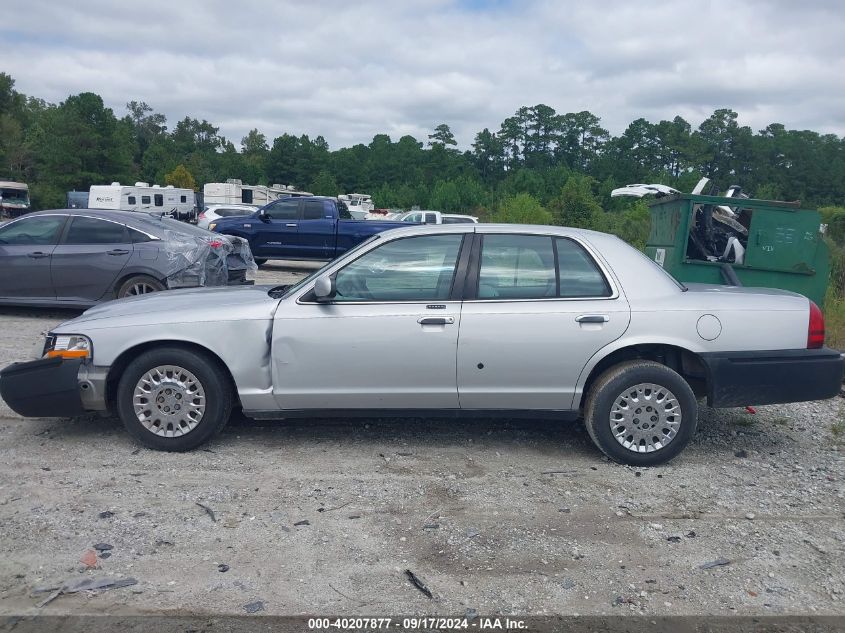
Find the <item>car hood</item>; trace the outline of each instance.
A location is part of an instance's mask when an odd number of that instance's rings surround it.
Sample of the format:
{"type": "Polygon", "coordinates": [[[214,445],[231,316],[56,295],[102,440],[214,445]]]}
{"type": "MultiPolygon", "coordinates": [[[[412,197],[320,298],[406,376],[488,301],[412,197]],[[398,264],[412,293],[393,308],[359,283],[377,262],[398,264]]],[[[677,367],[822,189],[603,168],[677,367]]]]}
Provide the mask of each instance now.
{"type": "Polygon", "coordinates": [[[89,309],[79,317],[61,324],[54,331],[69,331],[82,324],[89,328],[115,327],[133,325],[146,325],[158,323],[198,322],[271,318],[279,301],[269,296],[268,292],[273,286],[239,286],[241,287],[197,288],[165,291],[107,302],[89,309]]]}

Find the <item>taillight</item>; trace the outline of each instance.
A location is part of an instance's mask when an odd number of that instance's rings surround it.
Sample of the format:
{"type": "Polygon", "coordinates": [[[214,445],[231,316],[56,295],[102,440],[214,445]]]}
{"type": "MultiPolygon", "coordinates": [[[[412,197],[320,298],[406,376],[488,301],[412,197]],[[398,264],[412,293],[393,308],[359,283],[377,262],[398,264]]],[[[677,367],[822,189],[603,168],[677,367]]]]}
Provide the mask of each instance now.
{"type": "MultiPolygon", "coordinates": [[[[223,246],[223,241],[219,240],[212,240],[208,242],[210,246],[215,249],[219,248],[223,246]]],[[[823,336],[823,329],[822,331],[822,338],[823,336]]]]}
{"type": "Polygon", "coordinates": [[[810,300],[809,322],[808,326],[807,349],[817,349],[823,347],[825,338],[825,326],[823,313],[815,303],[810,300]]]}
{"type": "Polygon", "coordinates": [[[199,214],[198,218],[200,219],[204,219],[205,217],[205,213],[203,212],[199,214]]]}

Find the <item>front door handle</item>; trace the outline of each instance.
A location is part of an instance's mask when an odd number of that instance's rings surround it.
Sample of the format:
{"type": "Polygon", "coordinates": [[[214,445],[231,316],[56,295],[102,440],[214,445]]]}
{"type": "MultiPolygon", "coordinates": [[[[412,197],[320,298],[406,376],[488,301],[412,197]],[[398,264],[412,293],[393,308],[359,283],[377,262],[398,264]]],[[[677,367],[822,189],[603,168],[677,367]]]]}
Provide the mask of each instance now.
{"type": "Polygon", "coordinates": [[[28,254],[29,257],[35,259],[43,258],[51,256],[48,254],[50,253],[46,253],[39,251],[35,251],[37,252],[32,252],[28,254]]]}
{"type": "Polygon", "coordinates": [[[288,223],[287,222],[286,227],[293,228],[297,227],[297,224],[293,223],[288,223]]]}
{"type": "Polygon", "coordinates": [[[605,323],[609,321],[609,317],[607,315],[593,314],[587,314],[576,317],[575,321],[579,323],[605,323]]]}
{"type": "Polygon", "coordinates": [[[113,249],[115,250],[107,251],[106,255],[116,256],[129,254],[130,251],[125,249],[113,249]]]}
{"type": "Polygon", "coordinates": [[[454,317],[449,316],[447,317],[422,317],[417,320],[418,323],[422,325],[440,325],[453,324],[455,320],[454,317]]]}

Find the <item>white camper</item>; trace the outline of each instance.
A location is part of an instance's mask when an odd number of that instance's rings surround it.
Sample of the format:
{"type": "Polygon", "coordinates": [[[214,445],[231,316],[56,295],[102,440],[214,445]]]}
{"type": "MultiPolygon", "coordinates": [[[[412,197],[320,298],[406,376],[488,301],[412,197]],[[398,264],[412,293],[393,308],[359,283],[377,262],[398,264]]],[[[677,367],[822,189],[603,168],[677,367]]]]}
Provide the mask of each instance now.
{"type": "Polygon", "coordinates": [[[195,209],[195,195],[192,189],[175,188],[171,186],[150,185],[143,182],[137,182],[132,186],[114,182],[110,185],[92,185],[89,190],[88,207],[92,209],[105,209],[144,212],[156,215],[162,215],[182,220],[187,220],[194,217],[195,209]]]}
{"type": "Polygon", "coordinates": [[[309,196],[314,194],[298,190],[291,186],[275,184],[270,187],[259,185],[244,185],[240,179],[229,179],[224,183],[206,183],[203,188],[203,206],[218,205],[247,204],[251,205],[262,206],[279,198],[289,196],[309,196]]]}
{"type": "Polygon", "coordinates": [[[0,181],[0,216],[5,217],[17,217],[30,211],[31,206],[29,196],[28,185],[24,183],[9,181],[0,181]]]}

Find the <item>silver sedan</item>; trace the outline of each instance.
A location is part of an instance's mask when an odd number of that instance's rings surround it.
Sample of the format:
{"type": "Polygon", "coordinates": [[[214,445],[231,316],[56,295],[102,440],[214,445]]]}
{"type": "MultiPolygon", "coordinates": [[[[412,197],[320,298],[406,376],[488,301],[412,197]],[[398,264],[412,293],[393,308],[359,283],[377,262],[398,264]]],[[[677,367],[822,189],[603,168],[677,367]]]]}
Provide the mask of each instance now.
{"type": "Polygon", "coordinates": [[[802,295],[769,289],[679,284],[658,265],[614,236],[589,231],[541,226],[466,224],[407,227],[380,233],[294,286],[184,290],[105,303],[54,329],[46,340],[42,360],[14,365],[0,372],[0,394],[13,409],[25,416],[69,415],[92,410],[114,410],[137,440],[156,449],[180,451],[200,446],[222,428],[237,403],[250,418],[349,416],[524,416],[583,421],[599,449],[615,460],[634,465],[653,465],[673,458],[688,444],[697,426],[698,398],[720,407],[822,399],[839,393],[844,363],[839,353],[824,347],[824,322],[819,308],[802,295]]]}

